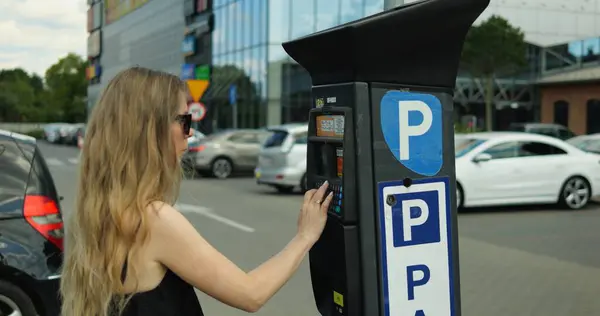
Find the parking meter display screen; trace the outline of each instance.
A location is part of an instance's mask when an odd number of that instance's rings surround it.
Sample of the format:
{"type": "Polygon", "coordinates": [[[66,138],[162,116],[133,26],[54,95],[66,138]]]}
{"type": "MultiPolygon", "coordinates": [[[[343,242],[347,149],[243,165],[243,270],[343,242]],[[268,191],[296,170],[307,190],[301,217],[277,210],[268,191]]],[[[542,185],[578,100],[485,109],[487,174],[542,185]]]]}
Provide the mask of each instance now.
{"type": "Polygon", "coordinates": [[[315,134],[319,137],[328,137],[343,138],[344,134],[344,115],[321,115],[316,117],[316,127],[317,133],[315,134]]]}
{"type": "Polygon", "coordinates": [[[342,178],[343,174],[343,148],[340,146],[328,144],[321,144],[316,152],[316,161],[315,168],[316,174],[329,178],[342,178]]]}

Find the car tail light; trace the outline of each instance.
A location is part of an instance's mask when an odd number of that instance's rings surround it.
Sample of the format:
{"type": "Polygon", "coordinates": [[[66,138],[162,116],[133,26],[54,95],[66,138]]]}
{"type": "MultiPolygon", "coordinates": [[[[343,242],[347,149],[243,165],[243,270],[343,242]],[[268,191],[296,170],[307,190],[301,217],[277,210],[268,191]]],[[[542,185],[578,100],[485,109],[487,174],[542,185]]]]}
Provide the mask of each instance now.
{"type": "Polygon", "coordinates": [[[189,147],[188,151],[193,152],[200,152],[204,150],[205,148],[205,146],[203,145],[197,145],[199,146],[189,147]]]}
{"type": "Polygon", "coordinates": [[[63,221],[58,206],[55,201],[45,196],[33,195],[26,195],[24,205],[24,215],[27,222],[49,241],[62,250],[63,250],[63,242],[64,232],[63,221]]]}
{"type": "Polygon", "coordinates": [[[82,149],[83,145],[83,136],[81,135],[79,135],[77,139],[77,145],[79,149],[82,149]]]}

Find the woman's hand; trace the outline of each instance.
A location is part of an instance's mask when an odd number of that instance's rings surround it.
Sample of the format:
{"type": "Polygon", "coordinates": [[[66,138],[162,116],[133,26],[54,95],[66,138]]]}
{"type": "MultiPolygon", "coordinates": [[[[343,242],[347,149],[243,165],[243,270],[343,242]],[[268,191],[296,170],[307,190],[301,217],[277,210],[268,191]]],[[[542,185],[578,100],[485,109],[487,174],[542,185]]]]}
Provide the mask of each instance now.
{"type": "Polygon", "coordinates": [[[298,234],[314,244],[318,240],[322,233],[327,220],[327,211],[333,196],[333,192],[331,192],[326,196],[325,196],[328,186],[328,182],[326,182],[318,189],[313,189],[306,192],[304,198],[298,221],[298,234]]]}

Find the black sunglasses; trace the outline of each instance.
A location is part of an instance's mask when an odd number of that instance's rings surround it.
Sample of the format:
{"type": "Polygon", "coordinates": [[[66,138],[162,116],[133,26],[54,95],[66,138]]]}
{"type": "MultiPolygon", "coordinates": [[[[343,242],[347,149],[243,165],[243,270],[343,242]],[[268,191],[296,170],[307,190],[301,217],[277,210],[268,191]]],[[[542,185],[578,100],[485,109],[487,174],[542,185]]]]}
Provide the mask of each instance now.
{"type": "Polygon", "coordinates": [[[183,131],[183,132],[185,135],[189,135],[191,127],[192,118],[192,114],[188,114],[190,113],[186,114],[177,115],[176,120],[177,121],[181,124],[183,131]]]}

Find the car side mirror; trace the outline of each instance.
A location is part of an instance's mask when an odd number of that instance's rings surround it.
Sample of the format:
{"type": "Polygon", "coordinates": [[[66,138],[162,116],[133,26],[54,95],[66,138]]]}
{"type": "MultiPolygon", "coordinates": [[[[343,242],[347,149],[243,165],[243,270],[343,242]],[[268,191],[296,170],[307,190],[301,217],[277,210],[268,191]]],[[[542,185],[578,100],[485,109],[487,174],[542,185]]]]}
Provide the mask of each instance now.
{"type": "Polygon", "coordinates": [[[481,153],[474,157],[473,162],[477,163],[481,162],[485,162],[491,160],[492,158],[492,156],[490,154],[486,153],[481,153]]]}

